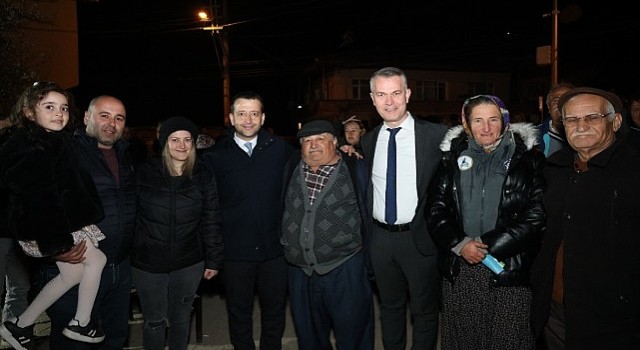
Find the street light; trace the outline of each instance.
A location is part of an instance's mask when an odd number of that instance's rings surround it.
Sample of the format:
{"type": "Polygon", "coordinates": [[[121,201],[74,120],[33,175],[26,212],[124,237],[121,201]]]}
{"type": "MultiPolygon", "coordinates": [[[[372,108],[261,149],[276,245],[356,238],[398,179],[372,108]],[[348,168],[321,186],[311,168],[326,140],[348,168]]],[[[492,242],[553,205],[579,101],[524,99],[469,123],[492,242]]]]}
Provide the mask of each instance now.
{"type": "Polygon", "coordinates": [[[212,22],[210,23],[212,24],[201,29],[211,31],[212,35],[218,34],[221,42],[222,58],[223,93],[223,102],[224,124],[225,127],[230,126],[229,116],[230,112],[230,80],[229,57],[229,53],[227,33],[223,30],[225,25],[215,25],[213,20],[211,19],[206,11],[202,10],[198,12],[198,18],[202,21],[212,22]]]}
{"type": "MultiPolygon", "coordinates": [[[[202,21],[209,21],[214,22],[210,19],[207,12],[203,10],[202,10],[197,13],[199,20],[202,21]]],[[[216,32],[223,29],[225,27],[223,26],[214,26],[212,22],[211,26],[204,27],[201,29],[205,30],[216,31],[216,32]]]]}

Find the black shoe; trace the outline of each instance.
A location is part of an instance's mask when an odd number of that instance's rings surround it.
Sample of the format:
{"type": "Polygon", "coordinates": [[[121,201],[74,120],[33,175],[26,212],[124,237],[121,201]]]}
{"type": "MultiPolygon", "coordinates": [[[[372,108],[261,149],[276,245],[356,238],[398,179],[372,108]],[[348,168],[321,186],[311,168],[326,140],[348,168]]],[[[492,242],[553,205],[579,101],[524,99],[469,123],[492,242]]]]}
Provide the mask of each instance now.
{"type": "Polygon", "coordinates": [[[84,327],[80,326],[79,321],[74,319],[66,326],[62,333],[64,335],[71,339],[84,342],[91,343],[97,343],[101,342],[106,338],[103,332],[91,319],[88,324],[84,327]]]}
{"type": "Polygon", "coordinates": [[[28,350],[30,346],[33,342],[34,336],[33,332],[34,328],[34,324],[23,328],[17,326],[18,321],[17,319],[14,321],[5,321],[0,327],[0,334],[5,340],[8,343],[15,349],[20,350],[28,350]]]}

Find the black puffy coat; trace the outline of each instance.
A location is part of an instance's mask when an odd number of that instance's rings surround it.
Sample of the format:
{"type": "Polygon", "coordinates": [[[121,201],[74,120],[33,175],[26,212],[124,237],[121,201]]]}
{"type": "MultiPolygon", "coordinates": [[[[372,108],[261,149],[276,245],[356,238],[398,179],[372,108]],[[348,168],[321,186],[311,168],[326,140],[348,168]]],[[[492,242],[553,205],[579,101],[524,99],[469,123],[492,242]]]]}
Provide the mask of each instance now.
{"type": "Polygon", "coordinates": [[[107,237],[100,242],[99,248],[107,256],[107,264],[118,264],[130,257],[131,244],[134,230],[136,210],[136,192],[134,168],[131,158],[127,152],[128,142],[121,139],[113,146],[118,162],[118,179],[114,175],[110,169],[103,151],[100,147],[96,138],[86,134],[85,128],[75,129],[73,149],[81,167],[89,173],[94,183],[104,210],[104,218],[96,224],[107,237]]]}
{"type": "Polygon", "coordinates": [[[38,243],[39,249],[44,256],[55,255],[72,247],[74,243],[71,233],[85,226],[96,223],[103,218],[103,209],[94,184],[88,173],[80,169],[73,151],[70,135],[63,131],[57,132],[49,132],[34,124],[16,130],[0,148],[0,184],[8,193],[7,219],[9,230],[19,240],[34,240],[38,243]]]}
{"type": "Polygon", "coordinates": [[[141,164],[137,169],[138,202],[136,226],[132,254],[132,266],[151,273],[165,273],[193,265],[204,260],[206,269],[218,269],[222,268],[223,249],[221,229],[221,215],[216,182],[210,171],[198,160],[192,176],[170,176],[164,167],[160,158],[152,158],[141,164]]]}
{"type": "MultiPolygon", "coordinates": [[[[514,133],[516,149],[510,163],[502,189],[498,218],[494,229],[480,235],[483,243],[487,244],[489,253],[506,264],[505,269],[494,281],[499,286],[529,285],[529,269],[538,250],[545,226],[546,218],[542,202],[544,183],[542,172],[545,158],[541,152],[534,150],[535,130],[532,125],[512,124],[510,128],[514,133]]],[[[466,237],[463,227],[460,210],[458,192],[460,176],[457,160],[460,153],[468,147],[467,135],[462,131],[462,127],[457,127],[450,130],[440,147],[444,152],[439,168],[430,185],[427,218],[428,229],[439,251],[439,267],[444,277],[453,282],[459,273],[461,257],[450,251],[466,237]]],[[[465,213],[465,215],[482,215],[479,213],[465,213]]]]}

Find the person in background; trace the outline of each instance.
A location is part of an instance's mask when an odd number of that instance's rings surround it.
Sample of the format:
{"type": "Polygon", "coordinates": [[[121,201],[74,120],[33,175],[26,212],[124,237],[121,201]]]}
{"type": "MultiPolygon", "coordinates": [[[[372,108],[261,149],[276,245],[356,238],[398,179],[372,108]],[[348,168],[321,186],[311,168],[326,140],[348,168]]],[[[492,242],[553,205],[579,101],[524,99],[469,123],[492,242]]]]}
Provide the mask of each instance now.
{"type": "Polygon", "coordinates": [[[196,153],[198,156],[202,156],[206,153],[212,150],[212,148],[215,143],[215,139],[211,136],[205,133],[199,133],[198,135],[195,143],[196,153]]]}
{"type": "Polygon", "coordinates": [[[214,278],[222,266],[222,237],[220,231],[220,211],[215,178],[196,156],[195,142],[198,132],[196,125],[185,117],[172,117],[163,121],[159,133],[161,156],[150,159],[140,165],[137,172],[138,202],[136,226],[131,259],[134,285],[138,294],[144,319],[143,344],[147,350],[163,350],[166,344],[170,350],[187,350],[190,331],[192,307],[201,280],[214,278]]]}
{"type": "Polygon", "coordinates": [[[282,177],[285,164],[293,152],[293,147],[279,137],[273,135],[263,128],[266,117],[262,96],[252,91],[242,91],[233,96],[229,118],[233,128],[213,146],[212,150],[204,156],[205,162],[214,172],[218,186],[222,215],[222,231],[224,243],[224,262],[222,274],[227,309],[231,344],[238,350],[255,349],[253,326],[253,314],[256,291],[260,306],[261,324],[260,349],[280,349],[284,332],[287,289],[287,266],[279,239],[278,225],[281,213],[282,177]]]}
{"type": "Polygon", "coordinates": [[[546,96],[546,105],[549,112],[549,117],[543,120],[539,127],[540,133],[540,139],[539,144],[546,157],[563,148],[567,145],[562,124],[561,113],[558,108],[558,101],[561,96],[569,90],[574,88],[573,84],[566,82],[561,82],[551,87],[546,96]]]}
{"type": "MultiPolygon", "coordinates": [[[[31,271],[35,261],[24,254],[23,253],[14,236],[9,230],[7,212],[8,214],[9,192],[0,188],[0,299],[4,296],[2,307],[2,317],[0,323],[16,317],[23,313],[28,305],[28,297],[31,286],[31,271]]],[[[11,119],[8,115],[0,120],[0,147],[13,133],[16,129],[11,127],[11,119]]],[[[7,346],[3,338],[0,347],[7,346]]]]}
{"type": "MultiPolygon", "coordinates": [[[[127,117],[124,103],[113,96],[101,95],[91,100],[83,118],[85,128],[76,129],[73,136],[73,149],[81,169],[88,171],[94,182],[104,210],[104,218],[95,225],[107,236],[100,243],[99,248],[107,257],[93,311],[93,318],[99,321],[105,336],[105,341],[97,346],[102,349],[123,349],[128,336],[129,324],[129,307],[132,284],[130,262],[130,253],[135,221],[136,192],[133,162],[126,150],[128,145],[122,137],[127,117]]],[[[90,349],[89,345],[60,336],[62,330],[73,316],[73,312],[78,296],[78,288],[74,287],[46,310],[51,321],[50,350],[90,349]]],[[[86,247],[84,243],[80,243],[68,251],[54,257],[55,260],[73,263],[80,263],[86,247]]],[[[42,263],[40,282],[45,283],[60,273],[54,263],[42,263]]]]}
{"type": "Polygon", "coordinates": [[[127,141],[129,146],[128,151],[136,165],[147,159],[148,155],[148,149],[146,145],[137,135],[136,131],[126,126],[123,133],[123,139],[127,141]]]}
{"type": "Polygon", "coordinates": [[[364,160],[342,155],[337,150],[337,134],[332,124],[327,120],[320,119],[307,122],[297,134],[301,147],[301,155],[296,152],[286,166],[281,240],[289,266],[289,299],[300,349],[333,349],[330,336],[333,332],[337,349],[362,350],[374,348],[374,315],[372,286],[369,280],[364,247],[368,238],[367,215],[365,199],[367,182],[364,160]]]}
{"type": "Polygon", "coordinates": [[[159,135],[160,130],[163,120],[159,120],[157,123],[155,130],[156,130],[156,137],[153,141],[151,148],[151,155],[149,156],[160,156],[162,152],[160,148],[159,135]]]}
{"type": "Polygon", "coordinates": [[[544,172],[547,188],[544,194],[544,205],[547,216],[547,226],[540,251],[530,271],[534,298],[532,323],[536,334],[548,350],[569,349],[612,349],[623,350],[640,349],[640,305],[637,301],[640,294],[640,257],[638,253],[640,218],[638,175],[640,171],[640,153],[619,135],[622,119],[623,104],[618,96],[610,92],[590,87],[580,87],[568,91],[559,99],[559,107],[562,112],[564,129],[569,146],[548,157],[544,172]]]}
{"type": "Polygon", "coordinates": [[[441,119],[440,123],[450,128],[455,126],[460,125],[460,116],[457,114],[449,114],[441,117],[441,119]]]}
{"type": "Polygon", "coordinates": [[[640,149],[640,90],[638,90],[629,95],[628,102],[628,115],[627,122],[628,126],[627,135],[630,144],[637,149],[640,149]]]}
{"type": "Polygon", "coordinates": [[[343,122],[342,121],[344,132],[344,138],[346,143],[354,147],[356,151],[361,151],[360,138],[365,134],[366,130],[364,123],[360,120],[355,117],[357,116],[353,116],[343,122]]]}
{"type": "Polygon", "coordinates": [[[442,286],[442,335],[441,348],[445,350],[486,349],[535,349],[535,342],[530,327],[531,292],[529,282],[529,269],[537,252],[546,222],[542,199],[544,184],[542,173],[545,156],[534,147],[538,141],[536,126],[526,123],[511,123],[508,109],[499,97],[488,95],[478,95],[465,100],[462,109],[462,125],[450,129],[440,146],[444,156],[430,186],[426,216],[429,233],[439,249],[439,266],[444,278],[442,286]],[[502,272],[491,270],[481,263],[489,255],[504,264],[502,272]]]}
{"type": "Polygon", "coordinates": [[[16,349],[26,349],[31,347],[34,337],[33,330],[36,319],[54,302],[75,285],[79,285],[77,306],[62,334],[74,340],[90,343],[100,343],[106,336],[90,317],[100,282],[101,273],[106,261],[105,255],[97,248],[98,242],[106,237],[94,223],[103,218],[103,209],[91,177],[79,168],[72,149],[71,136],[65,128],[73,116],[69,114],[71,95],[53,82],[37,82],[24,91],[13,108],[11,117],[17,129],[2,146],[0,153],[0,186],[9,194],[7,210],[8,225],[26,254],[38,258],[56,255],[81,242],[86,242],[82,263],[77,264],[58,261],[59,274],[48,282],[24,311],[18,317],[7,320],[0,326],[0,335],[16,349]]]}
{"type": "Polygon", "coordinates": [[[428,233],[425,218],[428,185],[438,165],[441,154],[439,145],[447,130],[445,126],[414,118],[406,108],[411,95],[405,73],[396,67],[387,67],[374,72],[370,80],[371,96],[374,106],[383,120],[382,124],[366,134],[362,140],[362,148],[370,173],[370,181],[367,193],[368,208],[372,214],[373,225],[370,251],[371,261],[380,299],[380,314],[383,344],[386,350],[405,350],[407,340],[407,304],[410,310],[413,327],[412,349],[436,349],[438,333],[438,307],[440,288],[440,276],[437,269],[437,249],[428,233]],[[390,134],[397,131],[396,153],[398,173],[396,180],[387,177],[390,134]],[[386,195],[387,181],[390,188],[396,188],[396,210],[392,210],[392,196],[386,195]],[[388,196],[390,200],[389,205],[385,202],[388,196]]]}

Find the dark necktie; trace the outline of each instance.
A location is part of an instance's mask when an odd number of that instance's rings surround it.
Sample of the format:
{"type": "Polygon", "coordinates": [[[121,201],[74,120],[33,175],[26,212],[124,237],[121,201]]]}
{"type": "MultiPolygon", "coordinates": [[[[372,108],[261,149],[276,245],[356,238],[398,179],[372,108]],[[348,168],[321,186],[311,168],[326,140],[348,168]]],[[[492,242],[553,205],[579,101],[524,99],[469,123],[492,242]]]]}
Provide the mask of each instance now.
{"type": "Polygon", "coordinates": [[[386,128],[390,133],[388,144],[387,157],[386,187],[385,196],[386,201],[385,204],[385,220],[387,224],[391,225],[395,224],[397,217],[396,192],[396,135],[400,128],[386,128]]]}

